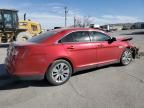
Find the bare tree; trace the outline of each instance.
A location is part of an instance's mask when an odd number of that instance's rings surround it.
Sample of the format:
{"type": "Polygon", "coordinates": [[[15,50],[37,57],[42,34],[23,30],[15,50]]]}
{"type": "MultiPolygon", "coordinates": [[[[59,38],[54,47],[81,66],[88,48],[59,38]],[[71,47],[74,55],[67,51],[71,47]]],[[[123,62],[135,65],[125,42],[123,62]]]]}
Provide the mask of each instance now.
{"type": "Polygon", "coordinates": [[[90,17],[89,16],[85,16],[84,18],[83,16],[83,27],[87,27],[90,26],[90,25],[92,22],[90,17]]]}
{"type": "Polygon", "coordinates": [[[82,27],[82,20],[83,19],[79,18],[74,19],[77,20],[75,22],[75,26],[78,27],[82,27]]]}
{"type": "Polygon", "coordinates": [[[91,18],[88,16],[86,16],[81,18],[79,17],[80,18],[75,18],[75,27],[86,27],[90,26],[90,25],[92,22],[91,18]]]}

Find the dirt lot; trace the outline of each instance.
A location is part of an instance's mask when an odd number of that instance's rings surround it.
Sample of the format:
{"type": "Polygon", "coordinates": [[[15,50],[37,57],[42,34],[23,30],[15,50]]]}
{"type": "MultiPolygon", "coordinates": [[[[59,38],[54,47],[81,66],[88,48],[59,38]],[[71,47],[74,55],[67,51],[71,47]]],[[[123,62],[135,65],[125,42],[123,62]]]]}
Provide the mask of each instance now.
{"type": "MultiPolygon", "coordinates": [[[[9,78],[9,77],[5,71],[4,66],[4,59],[6,55],[6,49],[5,45],[0,48],[0,108],[57,108],[144,108],[144,57],[137,59],[128,66],[122,67],[123,66],[114,65],[106,66],[101,68],[88,70],[80,72],[72,76],[69,82],[63,85],[55,87],[48,85],[46,81],[18,81],[14,79],[9,78]]],[[[139,48],[142,53],[144,50],[144,30],[140,31],[139,29],[134,31],[125,31],[115,32],[111,34],[114,36],[121,35],[134,37],[133,43],[135,43],[139,48]]]]}

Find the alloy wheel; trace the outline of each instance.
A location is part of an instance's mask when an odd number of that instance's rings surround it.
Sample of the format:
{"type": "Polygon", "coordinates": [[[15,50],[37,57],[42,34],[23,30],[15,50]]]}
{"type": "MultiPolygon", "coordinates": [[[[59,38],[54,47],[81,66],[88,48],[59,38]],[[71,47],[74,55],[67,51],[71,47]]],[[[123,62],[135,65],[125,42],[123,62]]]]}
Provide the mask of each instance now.
{"type": "Polygon", "coordinates": [[[127,65],[128,64],[132,61],[132,54],[130,50],[126,50],[123,54],[122,56],[122,60],[123,64],[127,65]]]}
{"type": "Polygon", "coordinates": [[[69,78],[70,72],[69,66],[65,63],[59,63],[55,65],[52,70],[52,78],[55,82],[60,83],[61,83],[65,81],[69,78]]]}

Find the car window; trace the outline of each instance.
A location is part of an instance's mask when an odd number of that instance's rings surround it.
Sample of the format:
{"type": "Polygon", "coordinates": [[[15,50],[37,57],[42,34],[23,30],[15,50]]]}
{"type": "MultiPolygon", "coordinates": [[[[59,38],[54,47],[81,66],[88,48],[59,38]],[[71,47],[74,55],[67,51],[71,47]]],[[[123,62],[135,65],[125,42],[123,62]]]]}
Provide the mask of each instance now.
{"type": "Polygon", "coordinates": [[[53,36],[58,32],[51,31],[47,31],[47,32],[39,34],[38,36],[35,36],[28,40],[30,42],[39,43],[47,39],[52,36],[53,36]]]}
{"type": "Polygon", "coordinates": [[[105,34],[100,32],[94,32],[96,31],[92,32],[91,31],[91,35],[92,41],[106,41],[110,39],[110,36],[109,36],[105,34]]]}
{"type": "Polygon", "coordinates": [[[85,31],[78,31],[80,32],[75,32],[75,35],[73,37],[74,41],[77,42],[90,42],[89,32],[85,31]]]}
{"type": "Polygon", "coordinates": [[[64,42],[90,42],[89,32],[85,31],[77,31],[79,32],[74,32],[69,34],[69,35],[66,36],[62,39],[59,41],[63,43],[64,42]]]}
{"type": "Polygon", "coordinates": [[[69,34],[63,38],[59,41],[60,43],[69,42],[74,42],[73,37],[74,33],[71,33],[69,34]]]}
{"type": "Polygon", "coordinates": [[[6,12],[8,13],[4,13],[4,19],[5,27],[10,28],[12,27],[12,17],[10,12],[6,12]]]}

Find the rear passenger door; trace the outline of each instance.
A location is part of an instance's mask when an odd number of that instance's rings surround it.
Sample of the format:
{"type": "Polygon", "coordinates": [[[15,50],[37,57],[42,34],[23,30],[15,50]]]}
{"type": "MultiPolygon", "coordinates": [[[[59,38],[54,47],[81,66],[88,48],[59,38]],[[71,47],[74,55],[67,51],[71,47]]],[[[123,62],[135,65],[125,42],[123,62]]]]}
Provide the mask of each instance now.
{"type": "Polygon", "coordinates": [[[88,66],[94,63],[95,63],[96,57],[96,51],[93,45],[90,40],[89,32],[87,31],[75,31],[77,32],[73,32],[69,34],[63,38],[62,38],[60,42],[62,43],[64,48],[69,56],[70,56],[73,61],[75,66],[78,68],[80,68],[88,66]]]}

